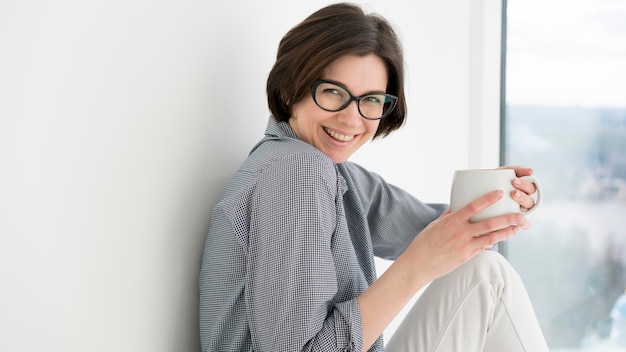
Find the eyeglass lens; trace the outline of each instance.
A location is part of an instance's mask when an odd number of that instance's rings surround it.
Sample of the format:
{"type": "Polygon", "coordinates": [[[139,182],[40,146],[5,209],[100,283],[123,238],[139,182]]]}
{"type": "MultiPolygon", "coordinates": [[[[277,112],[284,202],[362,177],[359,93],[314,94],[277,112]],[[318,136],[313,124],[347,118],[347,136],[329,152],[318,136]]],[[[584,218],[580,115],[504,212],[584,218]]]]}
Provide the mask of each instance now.
{"type": "MultiPolygon", "coordinates": [[[[314,100],[321,108],[330,111],[338,111],[344,109],[351,102],[351,94],[345,88],[329,82],[320,82],[317,86],[314,92],[314,100]]],[[[395,105],[395,100],[391,97],[385,94],[369,94],[357,98],[358,108],[361,115],[366,118],[371,119],[378,119],[383,117],[388,114],[395,105]]]]}

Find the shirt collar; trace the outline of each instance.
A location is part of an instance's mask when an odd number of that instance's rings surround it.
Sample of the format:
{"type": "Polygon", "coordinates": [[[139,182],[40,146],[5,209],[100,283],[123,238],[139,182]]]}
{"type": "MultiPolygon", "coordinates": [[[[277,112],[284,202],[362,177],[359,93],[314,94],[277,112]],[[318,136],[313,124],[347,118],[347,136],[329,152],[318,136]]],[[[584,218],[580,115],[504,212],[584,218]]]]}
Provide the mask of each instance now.
{"type": "MultiPolygon", "coordinates": [[[[261,144],[265,141],[270,140],[281,139],[286,138],[299,139],[289,124],[285,121],[278,121],[272,116],[270,116],[266,129],[265,133],[265,137],[254,147],[252,151],[253,151],[261,144]]],[[[344,194],[349,188],[348,184],[343,176],[342,172],[338,172],[338,186],[340,194],[344,194]]],[[[336,168],[342,164],[336,164],[336,168]]]]}
{"type": "Polygon", "coordinates": [[[265,133],[266,137],[273,138],[288,138],[299,139],[295,133],[291,127],[288,122],[282,121],[277,121],[274,117],[270,116],[265,133]]]}
{"type": "Polygon", "coordinates": [[[298,139],[295,133],[287,122],[279,122],[275,120],[273,116],[270,116],[266,129],[264,138],[263,138],[251,149],[250,154],[252,154],[260,145],[269,140],[278,140],[286,138],[298,139]]]}

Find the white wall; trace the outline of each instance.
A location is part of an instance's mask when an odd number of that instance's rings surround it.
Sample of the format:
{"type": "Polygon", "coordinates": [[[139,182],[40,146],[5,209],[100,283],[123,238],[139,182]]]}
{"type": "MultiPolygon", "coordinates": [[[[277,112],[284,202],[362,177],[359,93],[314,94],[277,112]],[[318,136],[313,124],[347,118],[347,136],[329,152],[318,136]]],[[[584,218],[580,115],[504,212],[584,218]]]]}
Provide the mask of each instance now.
{"type": "MultiPolygon", "coordinates": [[[[44,1],[2,0],[0,7],[0,351],[198,351],[196,280],[209,211],[227,181],[264,130],[268,113],[264,96],[265,79],[273,61],[279,39],[292,26],[328,1],[297,2],[284,0],[215,2],[195,0],[117,0],[90,2],[75,0],[44,1]]],[[[428,201],[446,202],[452,169],[471,166],[496,166],[497,136],[491,134],[497,117],[490,110],[497,102],[497,83],[489,73],[500,70],[484,63],[498,56],[499,25],[482,20],[499,16],[499,1],[462,0],[428,1],[377,0],[365,2],[367,8],[389,17],[397,25],[405,45],[409,77],[409,120],[404,130],[364,148],[353,158],[428,201]]]]}

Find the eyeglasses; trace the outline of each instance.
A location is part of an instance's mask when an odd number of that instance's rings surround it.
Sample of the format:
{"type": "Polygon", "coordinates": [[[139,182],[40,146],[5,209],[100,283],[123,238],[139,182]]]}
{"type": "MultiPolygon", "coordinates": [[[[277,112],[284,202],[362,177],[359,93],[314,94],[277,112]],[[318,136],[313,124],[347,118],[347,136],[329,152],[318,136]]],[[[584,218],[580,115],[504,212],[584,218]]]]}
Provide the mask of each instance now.
{"type": "Polygon", "coordinates": [[[358,97],[353,96],[346,88],[337,83],[324,80],[316,80],[313,84],[311,90],[313,99],[318,106],[325,111],[336,112],[345,109],[352,101],[356,101],[359,113],[366,119],[371,120],[378,120],[387,116],[392,112],[396,105],[398,99],[395,95],[374,92],[365,94],[358,97]]]}

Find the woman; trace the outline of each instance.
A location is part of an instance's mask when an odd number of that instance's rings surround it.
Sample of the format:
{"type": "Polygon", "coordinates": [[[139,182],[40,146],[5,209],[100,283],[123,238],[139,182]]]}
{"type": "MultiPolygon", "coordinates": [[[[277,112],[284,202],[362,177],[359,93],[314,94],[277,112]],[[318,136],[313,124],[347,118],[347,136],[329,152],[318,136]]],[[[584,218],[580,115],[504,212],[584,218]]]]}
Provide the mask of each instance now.
{"type": "MultiPolygon", "coordinates": [[[[396,35],[386,20],[348,4],[334,4],[317,11],[287,33],[280,43],[276,61],[266,84],[271,116],[263,139],[256,145],[214,208],[204,250],[200,281],[200,326],[203,351],[383,351],[382,332],[414,294],[431,282],[386,347],[388,351],[548,351],[521,280],[509,265],[496,251],[484,251],[530,225],[522,214],[511,214],[472,224],[468,218],[505,195],[493,191],[452,214],[444,204],[426,204],[347,159],[368,140],[387,135],[401,126],[406,115],[402,50],[396,35]],[[378,279],[373,256],[396,260],[378,279]]],[[[532,208],[534,185],[517,179],[513,195],[522,208],[532,208]]],[[[533,173],[529,168],[515,167],[518,177],[533,173]]]]}

